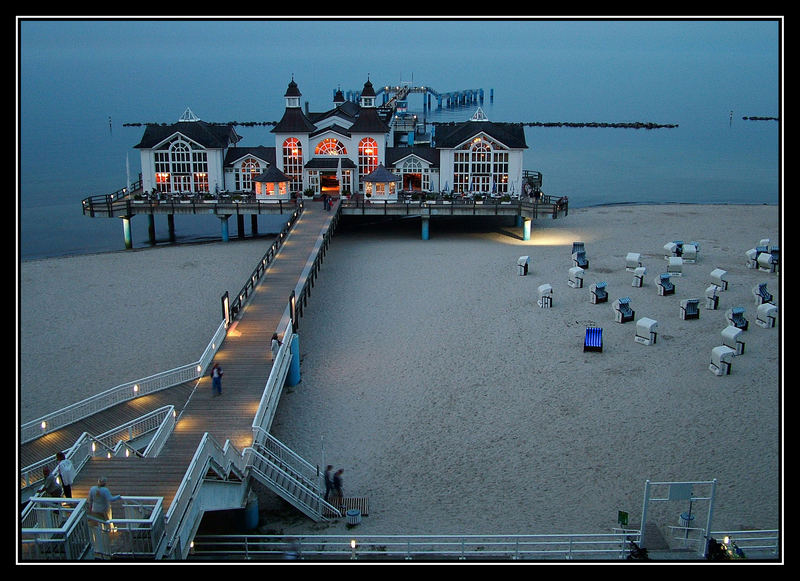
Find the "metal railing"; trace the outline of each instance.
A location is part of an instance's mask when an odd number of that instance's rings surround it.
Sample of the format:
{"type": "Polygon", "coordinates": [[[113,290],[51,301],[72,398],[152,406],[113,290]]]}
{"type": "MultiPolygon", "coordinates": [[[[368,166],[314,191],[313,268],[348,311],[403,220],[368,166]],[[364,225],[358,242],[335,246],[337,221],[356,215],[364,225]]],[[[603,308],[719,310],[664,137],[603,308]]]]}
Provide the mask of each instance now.
{"type": "Polygon", "coordinates": [[[85,557],[91,548],[89,533],[85,516],[84,518],[86,499],[46,498],[35,498],[23,510],[20,521],[20,537],[19,556],[21,561],[71,560],[79,560],[85,557]]]}
{"type": "Polygon", "coordinates": [[[296,559],[311,560],[443,560],[625,560],[630,552],[629,539],[636,540],[638,534],[632,530],[624,533],[594,534],[509,535],[358,535],[311,535],[289,536],[267,535],[199,535],[195,537],[189,558],[198,559],[206,558],[268,560],[296,559]]]}

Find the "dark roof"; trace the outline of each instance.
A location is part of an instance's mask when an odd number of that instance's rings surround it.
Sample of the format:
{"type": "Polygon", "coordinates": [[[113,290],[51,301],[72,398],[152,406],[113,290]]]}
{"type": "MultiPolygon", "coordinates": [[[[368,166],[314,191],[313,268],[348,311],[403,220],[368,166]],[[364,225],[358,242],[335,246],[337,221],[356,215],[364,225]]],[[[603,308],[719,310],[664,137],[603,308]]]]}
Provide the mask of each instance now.
{"type": "Polygon", "coordinates": [[[349,130],[351,134],[358,133],[388,133],[389,129],[388,125],[381,119],[377,110],[373,108],[362,108],[356,120],[349,130]]]}
{"type": "Polygon", "coordinates": [[[312,123],[300,108],[291,107],[286,109],[282,118],[271,131],[273,133],[310,133],[316,129],[315,125],[312,123]]]}
{"type": "Polygon", "coordinates": [[[356,167],[354,163],[350,158],[341,156],[324,156],[311,158],[304,167],[310,169],[335,170],[339,167],[339,161],[341,161],[341,167],[344,169],[355,169],[356,167]]]}
{"type": "Polygon", "coordinates": [[[486,121],[468,121],[467,122],[440,124],[435,124],[435,146],[442,148],[455,148],[480,133],[484,133],[510,148],[527,148],[524,132],[524,126],[520,123],[501,123],[486,121]]]}
{"type": "Polygon", "coordinates": [[[314,137],[318,135],[327,131],[331,131],[350,138],[350,134],[349,130],[337,124],[333,124],[333,125],[321,128],[309,134],[309,137],[314,137]]]}
{"type": "Polygon", "coordinates": [[[387,148],[385,154],[386,165],[393,167],[397,162],[411,155],[415,155],[429,162],[433,167],[439,167],[440,154],[439,150],[429,146],[414,146],[392,147],[387,148]]]}
{"type": "Polygon", "coordinates": [[[134,148],[152,148],[169,139],[174,135],[178,133],[208,149],[226,148],[242,139],[236,133],[232,124],[211,124],[201,121],[183,121],[168,125],[151,125],[147,126],[140,142],[134,148]]]}
{"type": "Polygon", "coordinates": [[[284,96],[287,97],[300,97],[301,95],[298,86],[292,78],[287,88],[286,92],[284,96]]]}
{"type": "Polygon", "coordinates": [[[229,167],[238,160],[243,158],[249,154],[271,165],[275,165],[276,156],[275,147],[257,146],[253,147],[232,147],[226,151],[224,162],[224,166],[229,167]]]}
{"type": "Polygon", "coordinates": [[[396,181],[401,181],[401,177],[388,170],[380,163],[375,169],[363,178],[363,182],[384,183],[396,181]]]}
{"type": "Polygon", "coordinates": [[[362,97],[364,96],[369,97],[375,97],[376,95],[372,84],[369,78],[365,83],[363,89],[361,93],[362,97]]]}
{"type": "Polygon", "coordinates": [[[280,170],[276,166],[272,165],[268,169],[261,173],[253,179],[257,182],[270,182],[268,183],[287,182],[291,179],[288,177],[280,170]]]}
{"type": "Polygon", "coordinates": [[[347,101],[329,110],[322,112],[309,112],[307,116],[314,124],[318,124],[321,120],[333,117],[338,117],[343,118],[352,123],[357,117],[360,110],[360,106],[350,101],[347,101]]]}

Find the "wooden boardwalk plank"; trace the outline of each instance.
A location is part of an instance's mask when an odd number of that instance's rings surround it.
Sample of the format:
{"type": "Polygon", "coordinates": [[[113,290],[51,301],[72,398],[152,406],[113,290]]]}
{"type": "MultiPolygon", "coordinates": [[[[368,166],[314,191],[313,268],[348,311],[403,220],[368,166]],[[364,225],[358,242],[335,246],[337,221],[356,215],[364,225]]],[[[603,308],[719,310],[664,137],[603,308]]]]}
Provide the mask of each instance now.
{"type": "Polygon", "coordinates": [[[223,366],[222,396],[216,397],[212,394],[210,377],[206,376],[199,380],[195,391],[161,454],[155,458],[93,458],[81,472],[73,486],[73,497],[85,497],[100,475],[106,476],[113,494],[164,497],[164,510],[168,509],[203,436],[207,431],[221,446],[228,440],[240,450],[252,444],[252,423],[272,366],[269,343],[285,312],[291,292],[295,289],[316,245],[334,212],[325,212],[320,204],[307,204],[283,247],[248,301],[243,313],[224,341],[214,360],[223,366]]]}

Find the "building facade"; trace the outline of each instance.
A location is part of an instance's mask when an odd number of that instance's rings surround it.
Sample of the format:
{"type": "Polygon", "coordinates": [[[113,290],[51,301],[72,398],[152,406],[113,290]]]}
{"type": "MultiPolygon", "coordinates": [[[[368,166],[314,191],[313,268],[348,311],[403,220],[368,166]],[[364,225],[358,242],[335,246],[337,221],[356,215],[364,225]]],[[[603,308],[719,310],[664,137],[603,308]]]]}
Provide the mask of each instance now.
{"type": "MultiPolygon", "coordinates": [[[[271,132],[276,140],[271,146],[239,147],[241,138],[232,126],[206,123],[187,110],[176,124],[148,126],[136,149],[140,150],[143,191],[175,195],[255,194],[258,188],[259,199],[282,200],[304,194],[348,195],[365,192],[366,178],[381,166],[397,176],[397,187],[401,192],[448,193],[459,195],[519,195],[522,186],[523,156],[527,147],[522,124],[490,122],[479,109],[470,120],[460,123],[435,124],[428,142],[413,138],[416,128],[391,109],[377,106],[374,86],[367,80],[357,103],[344,100],[341,90],[335,93],[332,108],[319,113],[310,113],[301,107],[301,92],[292,78],[284,95],[285,111],[271,132]],[[287,181],[284,188],[262,188],[256,178],[272,168],[276,168],[287,181]]],[[[371,195],[381,188],[369,188],[371,195]]]]}

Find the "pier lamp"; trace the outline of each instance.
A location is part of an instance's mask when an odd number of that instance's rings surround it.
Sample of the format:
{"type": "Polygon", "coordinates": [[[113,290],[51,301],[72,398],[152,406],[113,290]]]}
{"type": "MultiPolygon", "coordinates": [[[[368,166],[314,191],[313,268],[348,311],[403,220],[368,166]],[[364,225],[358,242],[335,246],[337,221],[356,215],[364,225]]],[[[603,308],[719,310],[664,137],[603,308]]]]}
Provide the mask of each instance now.
{"type": "Polygon", "coordinates": [[[294,289],[290,295],[289,299],[290,317],[292,325],[293,330],[296,330],[297,326],[296,313],[296,297],[294,289]]]}
{"type": "Polygon", "coordinates": [[[139,389],[139,385],[138,384],[134,384],[133,389],[134,394],[138,393],[139,389]]]}
{"type": "Polygon", "coordinates": [[[46,430],[47,426],[47,425],[46,421],[42,421],[40,425],[42,430],[46,430]]]}
{"type": "Polygon", "coordinates": [[[351,553],[351,560],[356,560],[356,552],[357,544],[356,539],[351,539],[350,543],[351,553]]]}
{"type": "Polygon", "coordinates": [[[229,293],[226,291],[224,295],[221,298],[221,303],[223,318],[226,323],[226,328],[230,323],[230,306],[229,293]]]}

